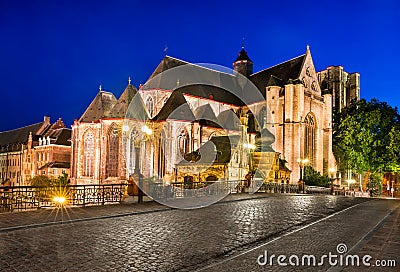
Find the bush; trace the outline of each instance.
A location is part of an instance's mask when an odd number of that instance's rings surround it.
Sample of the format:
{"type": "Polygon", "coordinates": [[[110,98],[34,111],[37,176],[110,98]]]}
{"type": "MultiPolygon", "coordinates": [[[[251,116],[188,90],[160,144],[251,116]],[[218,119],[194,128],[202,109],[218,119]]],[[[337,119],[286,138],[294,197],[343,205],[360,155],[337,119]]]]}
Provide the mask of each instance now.
{"type": "Polygon", "coordinates": [[[304,169],[303,179],[306,185],[312,186],[329,187],[330,187],[331,181],[328,175],[321,175],[320,172],[319,172],[315,170],[310,166],[305,166],[304,169]]]}

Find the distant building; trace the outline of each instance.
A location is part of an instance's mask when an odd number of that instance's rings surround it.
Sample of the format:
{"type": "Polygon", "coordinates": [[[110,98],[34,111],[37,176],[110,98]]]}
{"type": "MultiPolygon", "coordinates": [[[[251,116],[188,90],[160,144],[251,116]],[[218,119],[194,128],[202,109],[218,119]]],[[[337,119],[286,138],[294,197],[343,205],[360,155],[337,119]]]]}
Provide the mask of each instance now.
{"type": "Polygon", "coordinates": [[[29,180],[36,175],[45,175],[51,177],[56,177],[64,172],[68,174],[70,166],[71,150],[70,144],[71,130],[66,128],[61,118],[51,125],[49,117],[45,116],[43,122],[4,132],[0,132],[0,181],[1,185],[13,186],[22,185],[29,185],[29,180]]]}
{"type": "Polygon", "coordinates": [[[168,182],[204,182],[222,179],[243,180],[253,169],[264,152],[270,154],[259,162],[259,169],[263,170],[261,166],[268,164],[272,165],[270,173],[265,173],[264,182],[297,183],[300,177],[299,159],[307,159],[312,167],[321,173],[328,174],[329,168],[335,167],[336,163],[332,150],[332,115],[333,107],[340,107],[359,94],[359,78],[356,74],[345,81],[347,73],[341,70],[340,83],[336,84],[336,68],[328,67],[327,72],[316,72],[308,46],[305,54],[258,72],[253,73],[253,62],[243,47],[233,64],[233,70],[249,79],[261,93],[260,99],[245,104],[236,96],[217,87],[204,84],[185,86],[184,80],[178,78],[167,87],[163,88],[146,83],[163,80],[162,73],[179,66],[188,65],[196,75],[206,75],[207,79],[217,84],[223,82],[230,84],[244,95],[249,85],[240,83],[236,76],[186,62],[166,55],[144,85],[138,91],[130,82],[118,100],[112,93],[101,89],[79,120],[75,121],[72,127],[72,182],[79,184],[118,182],[126,181],[140,164],[141,172],[148,177],[161,177],[168,182]],[[155,133],[147,143],[140,143],[142,152],[137,159],[135,143],[143,122],[130,126],[124,125],[124,118],[132,98],[140,95],[136,110],[147,117],[146,123],[155,133]],[[210,151],[212,146],[217,155],[211,167],[188,163],[201,162],[199,154],[204,150],[210,151]],[[236,119],[240,120],[236,129],[225,131],[214,124],[236,119]],[[245,145],[257,146],[261,141],[268,147],[264,150],[255,150],[250,157],[242,151],[245,145]],[[129,135],[130,142],[123,139],[124,134],[129,135]],[[197,175],[185,174],[192,171],[199,171],[197,175]],[[340,101],[333,103],[333,96],[340,101]],[[271,136],[270,131],[275,131],[275,136],[271,136]],[[231,145],[227,149],[227,141],[231,145]]]}

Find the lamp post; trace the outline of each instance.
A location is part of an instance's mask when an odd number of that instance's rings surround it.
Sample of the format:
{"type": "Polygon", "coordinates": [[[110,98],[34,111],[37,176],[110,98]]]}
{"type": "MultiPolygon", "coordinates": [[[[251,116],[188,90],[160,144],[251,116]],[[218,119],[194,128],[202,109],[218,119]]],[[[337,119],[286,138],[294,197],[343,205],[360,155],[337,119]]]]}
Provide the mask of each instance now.
{"type": "Polygon", "coordinates": [[[299,184],[301,184],[303,192],[304,194],[305,192],[305,182],[303,180],[303,174],[304,166],[308,163],[308,159],[307,158],[303,159],[300,159],[300,157],[297,161],[299,165],[300,169],[300,175],[299,184]]]}
{"type": "Polygon", "coordinates": [[[138,180],[138,203],[143,203],[143,193],[142,189],[143,185],[142,176],[139,164],[140,158],[140,154],[141,144],[146,141],[146,138],[151,135],[152,135],[152,130],[146,125],[145,124],[142,128],[142,132],[144,133],[140,139],[136,142],[135,147],[136,158],[135,162],[135,166],[134,175],[136,175],[138,180]]]}
{"type": "Polygon", "coordinates": [[[394,196],[394,181],[391,181],[392,184],[391,189],[391,193],[393,199],[394,196]]]}
{"type": "Polygon", "coordinates": [[[335,180],[334,176],[336,172],[336,169],[334,168],[329,168],[330,178],[330,191],[332,196],[334,193],[334,178],[335,180]]]}

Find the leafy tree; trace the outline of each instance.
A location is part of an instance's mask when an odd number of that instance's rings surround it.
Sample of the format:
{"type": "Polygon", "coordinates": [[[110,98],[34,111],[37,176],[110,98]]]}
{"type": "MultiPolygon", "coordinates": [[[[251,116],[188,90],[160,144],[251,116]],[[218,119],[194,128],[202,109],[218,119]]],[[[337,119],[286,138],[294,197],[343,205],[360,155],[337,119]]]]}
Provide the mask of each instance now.
{"type": "Polygon", "coordinates": [[[37,175],[30,179],[30,182],[31,186],[40,187],[50,187],[52,185],[52,181],[47,176],[43,175],[37,175]]]}
{"type": "Polygon", "coordinates": [[[315,186],[326,187],[330,187],[330,178],[326,175],[321,175],[320,172],[317,171],[310,166],[305,166],[304,169],[304,174],[303,178],[306,185],[315,186]]]}
{"type": "Polygon", "coordinates": [[[400,118],[397,109],[392,107],[385,102],[381,102],[374,98],[368,102],[363,99],[361,100],[352,102],[349,107],[345,108],[339,113],[334,113],[333,142],[333,147],[336,158],[342,171],[349,169],[353,170],[359,174],[366,173],[363,183],[363,190],[366,190],[371,174],[375,176],[380,176],[385,172],[398,170],[399,163],[398,152],[397,154],[399,135],[399,122],[400,118]]]}
{"type": "Polygon", "coordinates": [[[52,185],[54,186],[61,187],[67,187],[65,186],[69,185],[70,181],[69,182],[68,175],[65,173],[61,174],[63,175],[58,176],[58,178],[54,180],[52,185]]]}

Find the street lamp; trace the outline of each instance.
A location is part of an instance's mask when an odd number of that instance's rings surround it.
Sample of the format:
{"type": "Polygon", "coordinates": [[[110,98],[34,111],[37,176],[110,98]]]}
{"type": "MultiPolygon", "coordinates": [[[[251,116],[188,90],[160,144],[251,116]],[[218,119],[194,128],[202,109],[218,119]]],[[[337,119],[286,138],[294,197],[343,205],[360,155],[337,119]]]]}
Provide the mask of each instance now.
{"type": "Polygon", "coordinates": [[[145,141],[148,136],[152,135],[153,131],[147,125],[143,125],[145,126],[142,126],[142,132],[144,133],[141,138],[136,142],[135,149],[136,154],[135,167],[134,173],[138,178],[138,203],[143,203],[143,193],[142,189],[143,185],[142,176],[140,169],[139,163],[140,157],[140,152],[141,144],[145,141]]]}
{"type": "Polygon", "coordinates": [[[301,184],[303,191],[304,194],[305,192],[305,182],[303,180],[303,172],[304,166],[310,161],[306,158],[304,159],[300,159],[300,157],[297,161],[299,165],[300,169],[300,175],[299,184],[301,184]]]}
{"type": "Polygon", "coordinates": [[[334,176],[336,172],[336,169],[334,168],[329,168],[330,178],[330,191],[332,196],[334,193],[334,178],[335,180],[334,176]]]}
{"type": "Polygon", "coordinates": [[[392,197],[393,199],[394,195],[394,181],[390,182],[392,183],[391,191],[392,197]]]}

